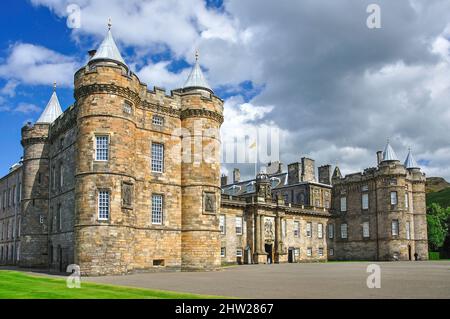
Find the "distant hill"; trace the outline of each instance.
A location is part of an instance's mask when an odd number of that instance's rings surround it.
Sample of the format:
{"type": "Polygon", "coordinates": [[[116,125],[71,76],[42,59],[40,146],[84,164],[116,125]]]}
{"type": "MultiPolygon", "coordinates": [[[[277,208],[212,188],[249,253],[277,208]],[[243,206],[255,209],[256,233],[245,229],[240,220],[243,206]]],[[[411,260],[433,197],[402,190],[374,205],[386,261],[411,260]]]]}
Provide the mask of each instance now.
{"type": "Polygon", "coordinates": [[[436,203],[445,208],[446,207],[450,207],[450,186],[446,188],[441,190],[437,192],[433,192],[429,193],[426,194],[426,198],[427,206],[431,204],[432,203],[436,203]]]}
{"type": "Polygon", "coordinates": [[[426,180],[426,193],[438,192],[442,190],[450,187],[450,183],[447,182],[444,178],[440,177],[428,177],[426,180]]]}

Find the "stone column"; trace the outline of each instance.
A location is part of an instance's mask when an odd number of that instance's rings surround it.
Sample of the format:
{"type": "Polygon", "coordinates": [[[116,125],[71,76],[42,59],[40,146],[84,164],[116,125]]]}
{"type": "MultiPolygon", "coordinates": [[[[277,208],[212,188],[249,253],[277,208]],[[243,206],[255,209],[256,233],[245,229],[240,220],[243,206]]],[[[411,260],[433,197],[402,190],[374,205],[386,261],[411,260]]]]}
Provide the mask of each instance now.
{"type": "Polygon", "coordinates": [[[256,224],[254,236],[255,236],[255,245],[254,250],[255,254],[259,254],[261,253],[260,248],[261,247],[260,242],[261,241],[260,234],[261,236],[260,230],[260,226],[261,226],[260,222],[261,216],[258,214],[256,214],[256,219],[255,224],[256,224]]]}
{"type": "Polygon", "coordinates": [[[264,216],[260,216],[260,250],[263,255],[265,253],[264,240],[264,216]]]}

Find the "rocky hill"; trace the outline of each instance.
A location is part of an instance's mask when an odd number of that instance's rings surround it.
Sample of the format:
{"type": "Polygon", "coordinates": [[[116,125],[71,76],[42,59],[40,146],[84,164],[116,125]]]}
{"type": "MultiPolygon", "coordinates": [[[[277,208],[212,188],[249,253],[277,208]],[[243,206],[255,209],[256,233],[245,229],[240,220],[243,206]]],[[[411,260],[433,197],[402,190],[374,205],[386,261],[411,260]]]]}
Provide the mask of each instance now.
{"type": "Polygon", "coordinates": [[[428,177],[426,181],[426,192],[429,193],[434,192],[438,192],[442,190],[450,187],[450,183],[447,182],[444,178],[440,177],[428,177]]]}

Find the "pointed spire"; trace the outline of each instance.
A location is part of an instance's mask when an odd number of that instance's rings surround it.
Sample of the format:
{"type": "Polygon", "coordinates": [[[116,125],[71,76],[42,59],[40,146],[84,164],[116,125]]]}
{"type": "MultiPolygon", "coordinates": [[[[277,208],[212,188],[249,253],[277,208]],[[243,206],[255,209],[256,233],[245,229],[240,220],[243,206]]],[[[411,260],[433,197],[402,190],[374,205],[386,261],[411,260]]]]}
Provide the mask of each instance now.
{"type": "Polygon", "coordinates": [[[56,93],[56,82],[54,82],[53,88],[53,92],[49,101],[46,107],[36,123],[46,124],[50,124],[54,122],[62,113],[61,107],[56,93]]]}
{"type": "Polygon", "coordinates": [[[342,175],[338,166],[336,164],[335,170],[334,170],[332,178],[334,179],[335,178],[341,178],[342,176],[342,175]]]}
{"type": "Polygon", "coordinates": [[[100,45],[97,51],[90,61],[99,60],[111,60],[119,62],[126,66],[126,64],[119,51],[112,35],[111,28],[112,27],[111,18],[109,18],[108,23],[108,31],[106,36],[100,45]]]}
{"type": "Polygon", "coordinates": [[[204,88],[209,90],[212,91],[212,90],[205,78],[202,71],[198,59],[199,61],[199,54],[198,49],[195,54],[195,63],[190,74],[189,75],[183,87],[184,88],[204,88]]]}
{"type": "Polygon", "coordinates": [[[412,151],[411,153],[411,148],[408,149],[408,154],[404,163],[405,168],[409,169],[420,168],[415,159],[413,156],[412,151]]]}
{"type": "Polygon", "coordinates": [[[393,149],[390,144],[389,139],[387,139],[387,143],[383,152],[383,161],[398,161],[397,155],[395,153],[393,149]]]}

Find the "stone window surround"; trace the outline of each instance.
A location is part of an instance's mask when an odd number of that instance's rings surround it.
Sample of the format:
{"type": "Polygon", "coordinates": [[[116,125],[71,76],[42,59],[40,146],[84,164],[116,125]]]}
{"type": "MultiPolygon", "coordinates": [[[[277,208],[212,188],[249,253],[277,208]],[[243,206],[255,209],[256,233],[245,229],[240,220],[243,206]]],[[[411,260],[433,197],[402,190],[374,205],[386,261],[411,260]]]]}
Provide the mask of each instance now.
{"type": "Polygon", "coordinates": [[[110,188],[97,188],[96,194],[97,206],[97,221],[101,223],[109,223],[111,219],[111,201],[112,193],[110,188]],[[108,218],[100,218],[100,194],[101,192],[105,192],[109,194],[108,199],[109,201],[108,206],[108,218]]]}
{"type": "Polygon", "coordinates": [[[166,164],[165,163],[165,144],[160,142],[161,141],[153,141],[153,139],[150,143],[150,169],[152,174],[161,174],[165,173],[166,164]],[[162,153],[161,166],[162,164],[161,170],[154,170],[153,165],[153,145],[158,145],[162,146],[162,153]]]}
{"type": "Polygon", "coordinates": [[[235,225],[236,235],[241,236],[243,235],[243,216],[239,215],[240,216],[236,216],[235,221],[235,225]],[[240,219],[240,227],[238,227],[238,219],[240,219]],[[240,232],[239,230],[240,228],[240,232]]]}
{"type": "Polygon", "coordinates": [[[165,211],[165,207],[166,203],[165,202],[165,198],[164,194],[158,193],[157,194],[156,192],[151,194],[150,213],[150,224],[152,225],[163,226],[165,225],[166,217],[164,213],[165,211]],[[161,223],[154,223],[153,220],[153,196],[161,196],[161,223]]]}
{"type": "Polygon", "coordinates": [[[111,134],[106,132],[105,133],[99,132],[95,132],[94,135],[94,154],[93,154],[95,163],[96,162],[108,162],[111,157],[111,134]],[[106,157],[107,155],[107,159],[98,159],[97,152],[97,139],[101,137],[107,137],[107,146],[106,150],[107,152],[106,157]]]}

